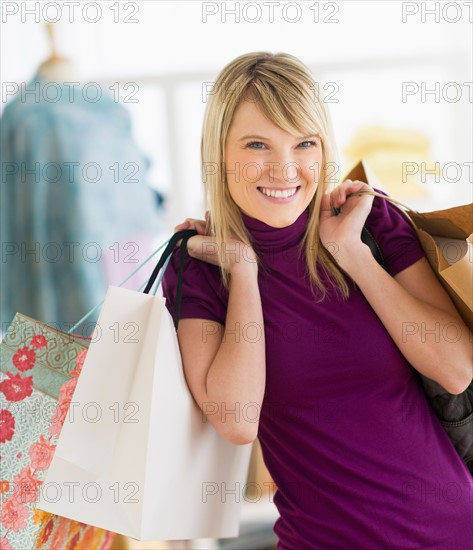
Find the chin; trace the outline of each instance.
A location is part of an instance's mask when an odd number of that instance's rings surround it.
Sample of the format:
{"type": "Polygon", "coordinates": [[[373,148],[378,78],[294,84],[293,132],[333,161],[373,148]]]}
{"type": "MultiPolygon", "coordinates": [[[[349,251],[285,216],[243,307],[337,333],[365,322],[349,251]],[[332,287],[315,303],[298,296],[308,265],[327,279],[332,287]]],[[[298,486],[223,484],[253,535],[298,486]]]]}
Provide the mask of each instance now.
{"type": "Polygon", "coordinates": [[[271,227],[277,228],[281,228],[286,227],[293,224],[297,219],[299,215],[282,214],[278,215],[274,215],[267,216],[259,219],[271,227]]]}

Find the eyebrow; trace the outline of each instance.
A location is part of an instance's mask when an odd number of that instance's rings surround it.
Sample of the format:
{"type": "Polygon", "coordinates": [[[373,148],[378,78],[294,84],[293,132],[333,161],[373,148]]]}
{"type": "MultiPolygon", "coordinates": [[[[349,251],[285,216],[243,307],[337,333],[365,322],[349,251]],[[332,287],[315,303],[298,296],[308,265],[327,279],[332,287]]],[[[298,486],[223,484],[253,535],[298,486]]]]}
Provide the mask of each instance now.
{"type": "Polygon", "coordinates": [[[265,140],[267,139],[261,136],[255,135],[245,135],[239,139],[239,141],[243,141],[249,139],[258,139],[265,140]]]}
{"type": "MultiPolygon", "coordinates": [[[[266,137],[255,135],[246,135],[242,137],[237,141],[244,141],[250,139],[255,139],[267,141],[271,141],[271,139],[266,137]]],[[[315,138],[320,139],[320,136],[315,134],[311,134],[311,135],[301,137],[297,137],[294,139],[305,141],[303,140],[307,140],[311,138],[315,138]]]]}

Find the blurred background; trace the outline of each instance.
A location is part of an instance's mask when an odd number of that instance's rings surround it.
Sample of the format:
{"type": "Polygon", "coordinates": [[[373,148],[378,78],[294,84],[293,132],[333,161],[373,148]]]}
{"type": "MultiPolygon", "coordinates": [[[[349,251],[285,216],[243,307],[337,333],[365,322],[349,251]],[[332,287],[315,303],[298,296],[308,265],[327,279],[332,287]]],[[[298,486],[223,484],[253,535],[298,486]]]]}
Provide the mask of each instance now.
{"type": "MultiPolygon", "coordinates": [[[[103,298],[107,285],[121,282],[187,217],[203,217],[204,209],[199,160],[200,136],[205,105],[218,71],[236,56],[251,51],[286,52],[295,55],[312,69],[319,84],[320,96],[329,104],[340,154],[342,178],[361,158],[371,167],[387,193],[419,212],[463,204],[472,201],[472,4],[467,2],[340,1],[336,2],[217,2],[149,0],[145,1],[55,2],[2,2],[1,43],[1,140],[2,172],[0,201],[2,253],[1,318],[3,331],[17,310],[66,330],[103,298]]],[[[243,528],[246,540],[214,542],[216,548],[266,548],[274,544],[271,528],[276,514],[268,496],[245,505],[243,528]]],[[[147,267],[127,283],[128,288],[138,288],[150,273],[147,267]]],[[[267,476],[257,458],[252,475],[267,476]]],[[[207,540],[200,547],[211,548],[207,540]]]]}

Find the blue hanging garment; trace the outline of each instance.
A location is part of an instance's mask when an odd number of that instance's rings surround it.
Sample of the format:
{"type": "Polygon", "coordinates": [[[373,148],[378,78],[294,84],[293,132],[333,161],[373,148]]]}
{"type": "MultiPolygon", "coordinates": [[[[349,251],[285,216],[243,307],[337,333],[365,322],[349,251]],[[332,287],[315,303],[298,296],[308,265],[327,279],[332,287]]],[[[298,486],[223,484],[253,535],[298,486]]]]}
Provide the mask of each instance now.
{"type": "Polygon", "coordinates": [[[0,151],[1,155],[0,222],[2,249],[0,316],[3,331],[17,311],[65,330],[103,298],[107,286],[102,259],[119,243],[141,232],[156,234],[161,229],[159,204],[162,197],[147,185],[146,176],[150,162],[139,150],[132,138],[130,117],[127,110],[106,93],[95,103],[78,86],[73,90],[73,102],[69,101],[72,87],[44,81],[38,73],[26,86],[27,94],[19,94],[5,107],[1,122],[0,151]],[[59,100],[49,100],[55,90],[59,100]]]}

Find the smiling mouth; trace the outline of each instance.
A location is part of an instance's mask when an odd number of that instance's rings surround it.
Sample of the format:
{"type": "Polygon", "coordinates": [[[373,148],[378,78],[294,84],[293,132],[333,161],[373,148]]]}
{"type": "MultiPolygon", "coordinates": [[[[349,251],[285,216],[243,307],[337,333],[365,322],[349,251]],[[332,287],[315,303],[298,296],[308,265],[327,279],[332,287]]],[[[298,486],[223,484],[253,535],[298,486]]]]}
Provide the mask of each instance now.
{"type": "Polygon", "coordinates": [[[262,187],[257,188],[260,192],[266,196],[274,198],[284,199],[292,197],[300,188],[300,186],[289,189],[279,190],[281,189],[274,189],[262,187]]]}

